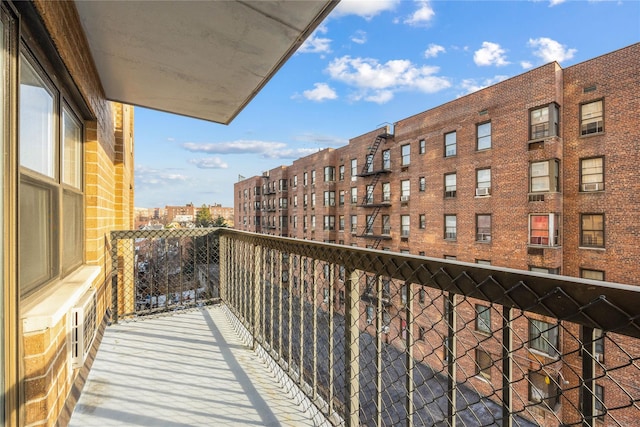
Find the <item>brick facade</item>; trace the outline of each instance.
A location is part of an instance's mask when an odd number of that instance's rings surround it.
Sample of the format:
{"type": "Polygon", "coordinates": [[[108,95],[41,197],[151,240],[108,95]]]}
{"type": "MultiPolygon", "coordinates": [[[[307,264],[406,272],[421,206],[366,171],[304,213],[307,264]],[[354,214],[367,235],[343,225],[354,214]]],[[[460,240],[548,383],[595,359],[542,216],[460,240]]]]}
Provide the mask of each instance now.
{"type": "MultiPolygon", "coordinates": [[[[640,146],[640,107],[637,92],[640,88],[640,44],[636,44],[564,69],[554,62],[450,102],[396,122],[391,136],[382,128],[351,139],[347,146],[323,151],[278,168],[278,179],[289,180],[288,212],[276,211],[274,215],[288,215],[289,228],[262,227],[250,222],[235,228],[285,236],[388,250],[468,262],[488,262],[496,266],[553,273],[580,277],[588,272],[602,272],[606,281],[638,285],[640,274],[637,240],[640,233],[640,181],[637,176],[640,146]],[[589,120],[581,105],[602,100],[602,127],[597,118],[589,120]],[[603,175],[585,169],[584,159],[603,158],[603,175]],[[324,167],[335,167],[335,181],[324,184],[322,180],[324,167]],[[324,191],[335,191],[335,206],[323,206],[324,191]],[[335,229],[323,228],[325,216],[335,216],[335,229]],[[304,175],[316,171],[316,183],[304,185],[304,175]],[[586,219],[603,214],[604,229],[586,219]],[[314,193],[316,198],[315,208],[303,205],[314,193]],[[372,168],[365,168],[369,154],[373,154],[372,168]],[[305,226],[315,214],[315,228],[305,226]],[[357,225],[354,232],[350,229],[353,216],[357,225]],[[373,218],[369,230],[367,217],[373,218]],[[355,159],[355,174],[350,170],[355,159]],[[455,149],[451,143],[455,131],[455,149]],[[352,203],[352,190],[357,202],[352,203]]],[[[427,336],[416,342],[415,357],[438,369],[443,368],[443,346],[439,346],[446,335],[446,324],[434,322],[446,312],[444,297],[438,292],[427,291],[425,302],[415,301],[417,338],[423,326],[427,336]]],[[[462,326],[457,345],[464,355],[457,361],[459,382],[469,381],[487,395],[499,398],[502,378],[497,369],[489,380],[477,378],[475,354],[463,351],[481,342],[494,361],[501,358],[500,336],[486,336],[476,329],[462,326]]],[[[527,349],[529,321],[524,316],[514,323],[514,364],[519,367],[512,388],[517,397],[514,409],[522,410],[527,401],[528,387],[527,372],[549,365],[554,360],[527,349]]],[[[534,406],[528,413],[541,425],[558,426],[557,418],[569,423],[577,419],[577,391],[566,392],[559,414],[534,406]]],[[[386,335],[391,343],[403,334],[402,283],[394,283],[387,311],[395,323],[386,335]]],[[[551,375],[565,373],[567,384],[577,384],[582,361],[579,351],[573,351],[551,375]]],[[[236,212],[243,209],[244,194],[251,194],[262,180],[268,183],[274,172],[268,171],[269,178],[253,177],[234,185],[236,212]]],[[[477,301],[467,297],[456,308],[459,325],[474,325],[477,301]]],[[[563,352],[570,353],[579,330],[567,324],[558,338],[563,352]]],[[[270,216],[264,193],[247,206],[247,217],[270,216]]],[[[607,349],[607,359],[613,362],[626,356],[612,345],[607,349]]],[[[375,332],[362,314],[359,327],[375,332]]],[[[616,405],[614,391],[606,395],[606,405],[616,405]]],[[[345,309],[340,297],[336,299],[335,309],[340,313],[345,309]]],[[[500,330],[500,312],[490,316],[500,330]]],[[[625,349],[632,352],[635,344],[625,341],[625,349]]],[[[365,294],[365,279],[360,279],[361,295],[365,294]]],[[[556,320],[531,315],[527,317],[552,322],[556,320]]],[[[336,293],[344,292],[338,277],[336,293]]],[[[631,370],[615,378],[631,377],[631,370]]],[[[614,341],[625,339],[612,335],[608,338],[614,341]]],[[[419,289],[411,289],[418,301],[419,289]]],[[[616,416],[624,419],[628,411],[616,416]]]]}

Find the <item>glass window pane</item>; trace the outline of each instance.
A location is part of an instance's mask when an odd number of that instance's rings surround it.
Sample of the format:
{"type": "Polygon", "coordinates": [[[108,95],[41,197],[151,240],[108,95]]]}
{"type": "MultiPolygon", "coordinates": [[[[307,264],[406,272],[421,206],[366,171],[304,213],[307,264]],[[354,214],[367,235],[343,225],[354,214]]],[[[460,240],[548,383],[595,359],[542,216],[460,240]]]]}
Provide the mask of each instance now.
{"type": "Polygon", "coordinates": [[[76,188],[81,189],[82,183],[82,137],[81,126],[69,112],[65,109],[63,113],[64,156],[63,161],[63,182],[76,188]]]}
{"type": "Polygon", "coordinates": [[[20,187],[20,208],[19,212],[20,220],[19,246],[20,250],[20,293],[24,296],[40,284],[46,281],[54,275],[54,265],[52,253],[55,237],[50,226],[51,212],[55,212],[54,193],[49,186],[37,185],[30,182],[22,181],[20,187]]]}
{"type": "Polygon", "coordinates": [[[21,61],[20,92],[20,105],[19,109],[20,119],[19,135],[20,141],[20,161],[21,165],[52,178],[56,178],[56,148],[54,142],[54,98],[51,92],[26,59],[22,56],[21,61]]]}
{"type": "Polygon", "coordinates": [[[82,195],[71,191],[65,190],[63,196],[63,253],[62,268],[66,271],[82,263],[83,257],[83,200],[82,195]]]}

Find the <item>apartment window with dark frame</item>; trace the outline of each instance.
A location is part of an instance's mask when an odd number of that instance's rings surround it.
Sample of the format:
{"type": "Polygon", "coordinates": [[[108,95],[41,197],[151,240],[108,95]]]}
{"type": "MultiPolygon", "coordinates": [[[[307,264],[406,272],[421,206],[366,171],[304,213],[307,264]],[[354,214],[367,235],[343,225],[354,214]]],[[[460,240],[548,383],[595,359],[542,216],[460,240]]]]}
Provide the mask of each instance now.
{"type": "Polygon", "coordinates": [[[553,411],[559,401],[560,393],[560,389],[558,385],[557,379],[550,377],[543,371],[538,371],[528,370],[528,401],[544,405],[553,411]]]}
{"type": "Polygon", "coordinates": [[[335,206],[335,191],[325,191],[324,194],[324,206],[331,207],[335,206]]]}
{"type": "Polygon", "coordinates": [[[401,202],[405,202],[409,201],[410,195],[410,180],[402,180],[401,183],[401,193],[400,198],[401,202]]]}
{"type": "Polygon", "coordinates": [[[475,309],[476,313],[475,326],[476,331],[488,334],[492,334],[491,323],[491,307],[479,304],[475,304],[475,309]]]}
{"type": "Polygon", "coordinates": [[[408,215],[401,215],[400,220],[401,218],[401,237],[408,237],[410,232],[410,216],[408,215]]]}
{"type": "Polygon", "coordinates": [[[420,139],[419,142],[419,154],[425,154],[426,152],[426,142],[424,139],[420,139]]]}
{"type": "Polygon", "coordinates": [[[487,196],[491,194],[491,168],[485,168],[481,169],[476,169],[476,196],[487,196]]]}
{"type": "Polygon", "coordinates": [[[331,166],[325,166],[324,169],[324,181],[327,182],[331,182],[335,181],[335,167],[331,166]]]}
{"type": "Polygon", "coordinates": [[[589,269],[581,268],[580,271],[580,277],[582,278],[594,280],[604,281],[605,279],[605,272],[600,270],[589,269]]]}
{"type": "Polygon", "coordinates": [[[345,198],[345,192],[344,190],[340,190],[339,195],[339,206],[344,206],[345,198]]]}
{"type": "Polygon", "coordinates": [[[596,157],[580,159],[580,191],[585,192],[602,191],[605,189],[604,180],[604,157],[596,157]]]}
{"type": "Polygon", "coordinates": [[[533,193],[548,192],[558,192],[560,187],[559,180],[559,173],[560,167],[558,159],[544,160],[546,161],[530,162],[530,185],[529,192],[533,193]]]}
{"type": "Polygon", "coordinates": [[[410,144],[406,144],[401,146],[401,166],[408,166],[410,163],[410,144]]]}
{"type": "Polygon", "coordinates": [[[339,231],[344,231],[345,224],[345,220],[344,215],[339,215],[339,231]]]}
{"type": "Polygon", "coordinates": [[[356,180],[358,172],[357,171],[357,159],[351,159],[351,180],[354,181],[356,180]]]}
{"type": "Polygon", "coordinates": [[[383,170],[387,170],[391,169],[390,150],[384,150],[382,153],[382,168],[383,170]]]}
{"type": "Polygon", "coordinates": [[[455,131],[444,134],[444,157],[449,157],[456,156],[457,152],[457,135],[456,131],[455,131]]]}
{"type": "Polygon", "coordinates": [[[491,122],[486,122],[477,125],[477,130],[476,128],[477,136],[477,144],[476,148],[478,151],[488,149],[492,147],[491,128],[491,122]]]}
{"type": "Polygon", "coordinates": [[[552,246],[557,246],[559,243],[559,219],[557,214],[548,214],[531,214],[529,218],[529,245],[552,246]]]}
{"type": "Polygon", "coordinates": [[[444,174],[444,198],[452,198],[456,197],[457,189],[457,174],[455,173],[444,174]]]}
{"type": "Polygon", "coordinates": [[[583,136],[601,133],[604,131],[603,108],[604,101],[602,99],[580,104],[580,135],[583,136]]]}
{"type": "Polygon", "coordinates": [[[425,192],[426,190],[426,178],[424,177],[419,177],[419,191],[421,192],[425,192]]]}
{"type": "Polygon", "coordinates": [[[559,348],[558,325],[542,321],[543,320],[529,319],[529,341],[528,345],[530,349],[533,349],[548,355],[554,358],[559,356],[559,348]]]}
{"type": "Polygon", "coordinates": [[[580,246],[587,247],[604,247],[605,245],[604,214],[591,213],[593,214],[581,214],[580,242],[580,246]]]}
{"type": "Polygon", "coordinates": [[[490,354],[484,350],[477,348],[475,349],[476,369],[475,374],[480,377],[486,380],[491,380],[491,368],[493,364],[490,354]]]}
{"type": "Polygon", "coordinates": [[[391,231],[390,220],[390,216],[388,215],[382,215],[382,235],[390,235],[391,231]]]}
{"type": "Polygon", "coordinates": [[[492,220],[491,218],[491,214],[476,214],[476,242],[483,242],[487,243],[491,242],[491,224],[492,220]]]}
{"type": "Polygon", "coordinates": [[[48,72],[29,54],[24,51],[20,53],[19,137],[21,142],[20,146],[19,191],[20,197],[19,212],[20,224],[18,243],[21,259],[30,261],[21,263],[19,290],[21,297],[26,296],[58,277],[64,277],[83,263],[84,243],[84,206],[83,157],[84,127],[79,115],[74,111],[63,87],[57,87],[49,78],[48,72]]]}
{"type": "Polygon", "coordinates": [[[530,110],[529,115],[530,128],[529,129],[529,139],[532,140],[540,139],[559,135],[559,105],[552,103],[548,105],[530,110]]]}
{"type": "Polygon", "coordinates": [[[456,215],[445,215],[444,218],[445,229],[444,232],[444,239],[449,240],[457,240],[457,219],[456,215]]]}
{"type": "Polygon", "coordinates": [[[422,229],[426,229],[426,215],[424,214],[420,214],[419,217],[419,228],[422,229]]]}

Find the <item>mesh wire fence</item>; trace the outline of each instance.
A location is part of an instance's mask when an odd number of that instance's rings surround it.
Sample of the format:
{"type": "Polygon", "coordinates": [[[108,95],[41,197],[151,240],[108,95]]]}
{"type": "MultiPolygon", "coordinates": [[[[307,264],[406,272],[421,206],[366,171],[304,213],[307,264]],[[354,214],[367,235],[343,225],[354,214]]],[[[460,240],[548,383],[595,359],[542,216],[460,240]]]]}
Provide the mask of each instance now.
{"type": "Polygon", "coordinates": [[[214,231],[186,230],[181,235],[129,236],[114,243],[114,259],[125,267],[118,269],[114,304],[122,315],[171,308],[177,292],[193,292],[193,305],[221,297],[253,335],[256,345],[262,345],[333,424],[362,425],[550,426],[589,425],[618,426],[636,425],[640,414],[639,325],[637,310],[640,295],[634,287],[385,252],[225,230],[214,231]],[[133,281],[146,286],[131,298],[128,277],[140,278],[141,263],[176,265],[169,254],[173,246],[189,254],[181,265],[185,272],[164,268],[165,277],[191,276],[190,285],[170,285],[154,279],[163,275],[148,266],[153,282],[133,281]],[[165,258],[150,262],[148,256],[153,245],[147,239],[165,239],[158,244],[165,258]],[[204,282],[187,273],[206,263],[207,278],[204,282]],[[139,257],[127,263],[127,255],[139,257]]]}

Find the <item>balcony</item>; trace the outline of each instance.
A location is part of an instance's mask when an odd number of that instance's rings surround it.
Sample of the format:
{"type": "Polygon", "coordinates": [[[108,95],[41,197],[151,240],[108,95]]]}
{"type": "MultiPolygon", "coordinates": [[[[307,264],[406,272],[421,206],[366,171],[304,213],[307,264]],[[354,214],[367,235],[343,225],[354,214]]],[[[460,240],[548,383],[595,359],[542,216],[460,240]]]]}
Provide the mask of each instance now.
{"type": "Polygon", "coordinates": [[[214,425],[266,424],[283,416],[294,417],[293,425],[323,421],[330,425],[625,425],[640,414],[640,373],[637,365],[640,329],[637,313],[640,294],[635,286],[616,284],[293,239],[289,239],[224,229],[113,231],[112,325],[107,328],[70,425],[103,425],[111,423],[214,425]],[[287,384],[264,389],[275,377],[287,384]]]}

